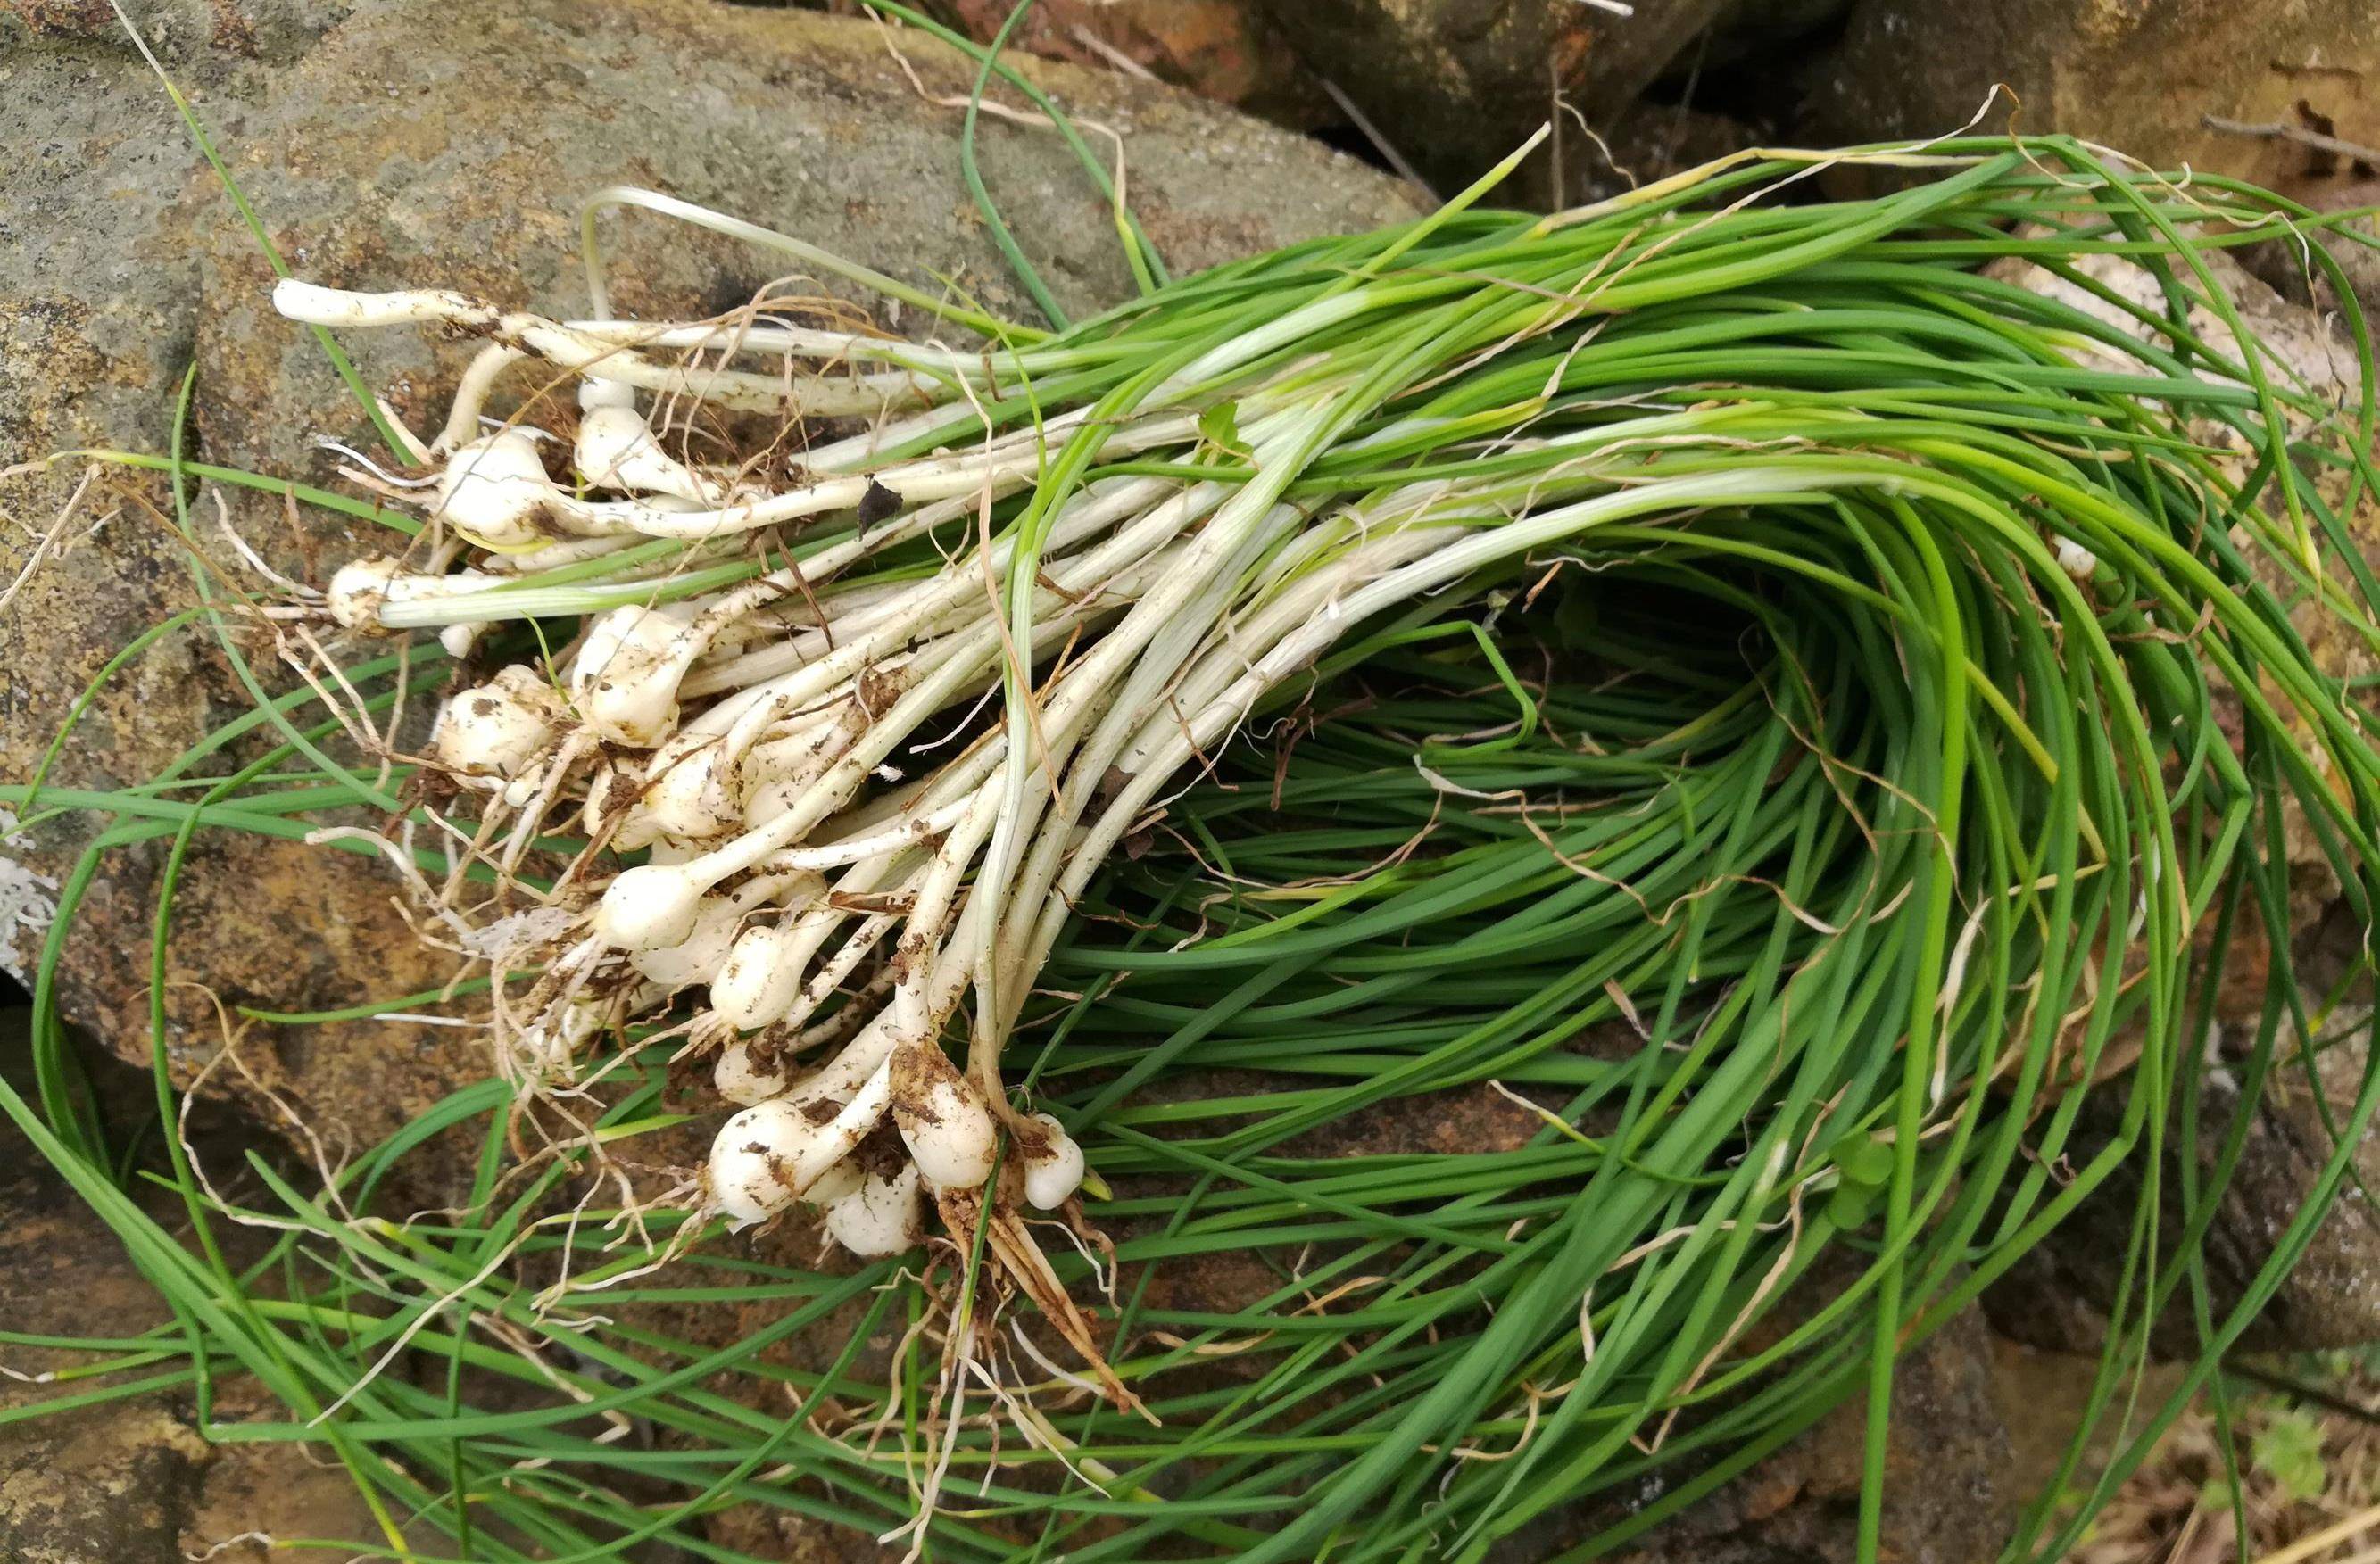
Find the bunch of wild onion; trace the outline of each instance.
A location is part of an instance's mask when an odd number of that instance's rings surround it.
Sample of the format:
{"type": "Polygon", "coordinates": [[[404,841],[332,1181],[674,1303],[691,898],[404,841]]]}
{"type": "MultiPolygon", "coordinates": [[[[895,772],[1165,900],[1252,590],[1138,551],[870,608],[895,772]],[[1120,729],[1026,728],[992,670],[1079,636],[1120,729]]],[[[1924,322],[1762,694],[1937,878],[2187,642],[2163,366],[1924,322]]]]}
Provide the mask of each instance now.
{"type": "Polygon", "coordinates": [[[722,1128],[710,1170],[713,1199],[746,1222],[807,1196],[829,1206],[832,1231],[863,1254],[910,1244],[920,1182],[955,1217],[993,1174],[1003,1128],[1018,1148],[1021,1189],[994,1196],[994,1244],[1021,1281],[1048,1280],[1011,1197],[1050,1210],[1073,1196],[1084,1161],[1062,1127],[1011,1107],[1002,1049],[1076,899],[1191,760],[1226,741],[1259,700],[1376,615],[1476,586],[1554,543],[1645,516],[1875,487],[1875,476],[1800,459],[1770,407],[1619,407],[1561,384],[1582,328],[1695,257],[1691,243],[1621,263],[1590,224],[1441,243],[1453,211],[1319,267],[1293,256],[1176,288],[1060,339],[968,353],[781,321],[558,323],[434,291],[362,296],[285,280],[273,296],[284,315],[325,327],[421,323],[490,336],[431,444],[425,557],[353,564],[330,584],[327,611],[349,629],[444,630],[575,612],[589,614],[554,684],[526,663],[447,699],[434,758],[456,782],[486,793],[474,847],[507,876],[564,803],[577,806],[593,846],[649,853],[641,865],[582,854],[550,890],[527,919],[503,881],[465,945],[503,969],[540,968],[527,1018],[509,1026],[539,1074],[564,1073],[589,1037],[702,988],[692,1047],[719,1049],[718,1087],[747,1109],[722,1128]],[[695,462],[667,447],[707,411],[873,422],[794,452],[782,480],[761,460],[787,433],[773,423],[754,460],[695,462]],[[577,426],[563,476],[550,475],[532,410],[481,434],[485,395],[522,359],[578,378],[577,426]],[[998,689],[1001,722],[926,737],[998,689]],[[950,1065],[941,1034],[969,997],[967,1070],[950,1065]],[[906,1155],[857,1154],[891,1121],[906,1155]],[[1475,256],[1512,276],[1440,275],[1475,256]]]}
{"type": "MultiPolygon", "coordinates": [[[[2283,1040],[2320,1031],[2288,960],[2290,833],[2314,842],[2360,923],[2373,905],[2380,765],[2350,681],[2315,665],[2304,633],[2372,649],[2375,585],[2349,529],[2371,494],[2374,400],[2332,406],[2261,351],[2203,254],[2318,220],[2244,187],[2140,174],[2060,139],[1852,155],[1935,176],[1876,201],[1758,205],[1816,160],[1756,156],[1548,220],[1452,209],[1403,229],[1303,246],[1184,281],[1052,336],[949,311],[995,346],[959,351],[758,313],[705,323],[535,321],[448,296],[283,292],[284,308],[328,322],[426,319],[492,337],[438,442],[420,553],[343,574],[330,604],[349,624],[446,631],[587,615],[575,645],[452,697],[405,842],[489,976],[500,1035],[533,1074],[612,1073],[633,1087],[524,1194],[497,1198],[507,1086],[464,1096],[440,1121],[489,1118],[475,1221],[389,1235],[280,1183],[289,1297],[266,1306],[164,1241],[135,1245],[208,1329],[188,1373],[229,1356],[283,1390],[302,1419],[241,1437],[331,1439],[373,1492],[499,1556],[609,1557],[655,1536],[723,1558],[702,1517],[739,1501],[917,1534],[951,1558],[1467,1558],[1589,1497],[1616,1501],[1577,1552],[1617,1546],[1863,1392],[1869,1400],[1862,1554],[1877,1549],[1892,1364],[2130,1161],[2145,1183],[2093,1412],[2119,1402],[2153,1318],[2186,1302],[2207,1353],[2100,1480],[2117,1482],[2302,1252],[2380,1091],[2368,1069],[2325,1174],[2243,1298],[2212,1296],[2199,1245],[2283,1040]],[[743,1219],[821,1195],[855,1248],[907,1243],[921,1176],[962,1254],[1008,1265],[1069,1341],[1106,1358],[1106,1400],[1016,1328],[956,1344],[978,1369],[928,1387],[912,1347],[944,1322],[894,1261],[838,1279],[716,1258],[724,1283],[648,1277],[671,1228],[535,1214],[566,1168],[649,1127],[660,1036],[718,1050],[722,1092],[754,1100],[713,1155],[712,1198],[743,1219]],[[637,1303],[798,1299],[771,1341],[881,1287],[862,1325],[908,1315],[892,1383],[784,1368],[619,1321],[637,1303]],[[2246,919],[2273,952],[2261,1018],[2228,1018],[2237,1115],[2204,1168],[2199,1098],[2229,934],[2246,919]],[[580,416],[525,414],[482,434],[481,398],[521,357],[576,379],[580,416]],[[1084,1157],[1104,1175],[1077,1195],[1117,1262],[1035,1249],[1022,1210],[1067,1201],[1084,1157]],[[1438,1150],[1373,1130],[1426,1093],[1529,1106],[1465,1113],[1438,1150]],[[1274,1279],[1240,1295],[1187,1297],[1180,1274],[1219,1250],[1252,1256],[1274,1279]],[[552,1391],[551,1404],[479,1411],[462,1402],[464,1364],[552,1391]],[[726,1367],[788,1387],[798,1421],[710,1389],[726,1367]],[[516,874],[569,807],[586,825],[550,883],[516,874]],[[787,420],[857,414],[783,459],[762,451],[787,420]],[[443,1389],[377,1369],[407,1349],[457,1365],[443,1389]],[[2039,266],[2106,306],[2082,310],[2007,271],[2039,266]],[[665,1449],[581,1432],[595,1416],[666,1431],[665,1449]],[[2090,1093],[2112,1098],[2111,1138],[2077,1132],[2090,1093]],[[454,788],[484,801],[477,830],[446,818],[454,788]],[[2109,256],[2154,285],[2109,287],[2109,256]],[[941,1052],[964,1016],[966,1070],[941,1052]]],[[[223,823],[272,830],[321,795],[248,770],[223,823]]],[[[168,793],[86,802],[188,830],[168,793]]],[[[2069,1539],[2041,1511],[2010,1548],[2056,1555],[2069,1539]]],[[[366,1187],[428,1131],[361,1164],[366,1187]]],[[[349,682],[378,703],[407,673],[349,682]]]]}

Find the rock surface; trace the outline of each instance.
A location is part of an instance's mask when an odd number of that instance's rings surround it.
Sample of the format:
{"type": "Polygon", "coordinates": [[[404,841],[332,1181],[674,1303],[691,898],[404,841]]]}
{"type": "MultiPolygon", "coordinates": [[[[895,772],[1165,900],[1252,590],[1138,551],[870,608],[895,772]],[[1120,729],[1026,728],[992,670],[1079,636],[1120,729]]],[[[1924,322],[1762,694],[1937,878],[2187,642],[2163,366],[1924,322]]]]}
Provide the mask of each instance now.
{"type": "MultiPolygon", "coordinates": [[[[2234,1174],[2200,1250],[2216,1319],[2228,1316],[2301,1209],[2337,1144],[2332,1128],[2343,1121],[2357,1094],[2370,1048],[2368,1022],[2359,1032],[2317,1052],[2312,1072],[2287,1038],[2247,1129],[2234,1174]]],[[[2096,1352],[2105,1340],[2108,1312],[2125,1285],[2124,1265],[2143,1186],[2134,1165],[2120,1169],[2048,1240],[2026,1255],[1985,1297],[1994,1326],[2010,1338],[2054,1351],[2096,1352]]],[[[2367,1136],[2358,1147],[2350,1172],[2301,1257],[2241,1339],[2247,1351],[2295,1352],[2364,1347],[2380,1337],[2380,1220],[2369,1194],[2380,1186],[2380,1137],[2367,1136]]],[[[2180,1241],[2185,1215],[2178,1193],[2183,1154],[2194,1156],[2201,1178],[2210,1177],[2237,1107],[2236,1055],[2247,1040],[2232,1031],[2225,1067],[2210,1072],[2198,1146],[2169,1148],[2163,1173],[2162,1264],[2180,1241]]],[[[2158,1320],[2151,1343],[2161,1355],[2193,1358],[2201,1348],[2184,1291],[2158,1320]]],[[[2085,1109],[2082,1142],[2069,1155],[2078,1163],[2107,1142],[2113,1109],[2095,1104],[2085,1109]]],[[[2138,1321],[2138,1280],[2127,1310],[2138,1321]]]]}
{"type": "Polygon", "coordinates": [[[2013,107],[2018,127],[2034,133],[2058,129],[2107,144],[2166,167],[2190,164],[2273,184],[2289,181],[2302,164],[2302,150],[2284,140],[2226,132],[2205,125],[2208,115],[2248,124],[2303,124],[2301,102],[2344,139],[2370,145],[2380,139],[2380,32],[2368,0],[1966,0],[1951,6],[1925,0],[1858,0],[1840,41],[1816,64],[1803,134],[1815,144],[1950,133],[1977,115],[1997,84],[2013,91],[1994,103],[1979,129],[2003,130],[2013,107]]]}
{"type": "Polygon", "coordinates": [[[1559,172],[1549,149],[1533,156],[1498,200],[1513,204],[1549,205],[1578,198],[1577,173],[1591,163],[1589,139],[1579,134],[1580,122],[1607,136],[1638,108],[1640,93],[1664,77],[1764,55],[1829,22],[1843,7],[1843,0],[1634,0],[1633,6],[1604,5],[1600,0],[1260,0],[1309,70],[1343,92],[1402,156],[1447,194],[1499,162],[1541,126],[1560,120],[1556,132],[1572,146],[1559,172]]]}
{"type": "MultiPolygon", "coordinates": [[[[201,1437],[191,1400],[181,1390],[165,1390],[0,1426],[0,1557],[12,1564],[168,1564],[206,1554],[217,1564],[253,1564],[317,1557],[304,1550],[272,1550],[261,1537],[372,1535],[372,1522],[343,1469],[314,1464],[292,1444],[212,1445],[201,1437]]],[[[167,1311],[102,1221],[38,1159],[12,1155],[0,1167],[0,1319],[10,1331],[53,1336],[136,1336],[169,1317],[167,1311]]],[[[30,1384],[20,1378],[89,1364],[80,1353],[13,1346],[1,1349],[0,1409],[14,1409],[90,1386],[30,1384]]],[[[129,1070],[93,1061],[112,1116],[132,1121],[150,1104],[147,1084],[129,1070]]],[[[225,1379],[215,1415],[231,1422],[276,1414],[242,1380],[225,1379]]],[[[26,1012],[0,1010],[0,1065],[20,1088],[26,1012]]],[[[236,1227],[224,1235],[237,1259],[261,1247],[236,1227]]],[[[174,1196],[153,1190],[150,1196],[162,1220],[174,1196]]],[[[198,1132],[203,1145],[220,1131],[208,1125],[198,1132]]],[[[207,1144],[226,1162],[237,1150],[207,1144]]]]}
{"type": "MultiPolygon", "coordinates": [[[[1009,36],[1013,47],[1084,65],[1148,75],[1291,127],[1310,128],[1336,116],[1319,83],[1286,42],[1260,0],[1045,0],[1032,8],[1009,36]]],[[[951,0],[950,12],[969,36],[986,43],[997,36],[1014,6],[1006,0],[951,0]]]]}
{"type": "MultiPolygon", "coordinates": [[[[2034,1494],[2013,1472],[2018,1462],[2004,1408],[2013,1388],[1979,1312],[1971,1308],[1900,1359],[1894,1378],[1880,1557],[1912,1564],[1977,1564],[1998,1556],[2021,1504],[2034,1494]]],[[[1701,1497],[1616,1556],[1629,1564],[1831,1564],[1854,1558],[1865,1425],[1864,1401],[1854,1400],[1754,1468],[1701,1497]]],[[[1639,1505],[1656,1501],[1665,1489],[1656,1482],[1633,1497],[1639,1505]]],[[[1568,1546],[1580,1538],[1558,1529],[1545,1540],[1568,1546]]],[[[1609,1525],[1614,1517],[1589,1511],[1593,1522],[1609,1525]]]]}
{"type": "MultiPolygon", "coordinates": [[[[855,259],[927,285],[944,277],[1004,313],[1030,316],[959,178],[956,112],[921,100],[966,92],[974,67],[952,49],[860,22],[682,0],[540,0],[488,10],[465,30],[429,0],[193,0],[142,14],[289,266],[312,279],[361,288],[437,283],[569,314],[583,310],[575,261],[577,201],[604,184],[638,183],[777,224],[855,259]]],[[[324,434],[369,445],[370,430],[312,342],[266,308],[271,271],[104,5],[11,0],[0,8],[0,145],[25,150],[0,171],[0,469],[69,447],[166,450],[176,385],[194,359],[193,456],[282,476],[325,478],[324,434]]],[[[226,1033],[212,1000],[297,1012],[431,988],[443,975],[397,922],[387,881],[355,859],[228,833],[202,833],[176,900],[168,1046],[186,1076],[218,1050],[226,1033]]],[[[1327,230],[1354,230],[1411,214],[1402,188],[1346,158],[1177,92],[1105,72],[1028,64],[1067,106],[1121,136],[1134,206],[1175,268],[1185,271],[1327,230]]],[[[119,646],[192,599],[188,575],[161,522],[164,487],[115,474],[95,486],[0,615],[0,778],[24,779],[85,684],[119,646]]],[[[334,1140],[366,1145],[486,1065],[468,1032],[361,1023],[249,1036],[240,1061],[334,1140]]],[[[249,704],[211,635],[166,640],[98,699],[51,779],[68,787],[133,782],[249,704]]],[[[1129,293],[1109,209],[1054,134],[988,119],[980,131],[986,181],[1060,299],[1077,310],[1129,293]]],[[[147,947],[162,852],[153,843],[105,856],[59,977],[67,1011],[128,1055],[147,1058],[147,947]]],[[[746,297],[782,268],[762,255],[650,218],[610,224],[624,309],[703,310],[746,297]]],[[[386,332],[350,342],[366,378],[417,424],[438,409],[468,348],[386,332]]],[[[97,826],[78,816],[10,846],[19,925],[4,958],[20,975],[33,962],[42,898],[97,826]]],[[[82,474],[72,463],[1,486],[0,590],[24,569],[82,474]]],[[[234,494],[234,521],[270,555],[314,573],[376,544],[368,527],[292,529],[276,503],[234,494]]]]}
{"type": "MultiPolygon", "coordinates": [[[[2313,264],[2307,252],[2283,239],[2247,248],[2241,254],[2241,263],[2292,303],[2327,313],[2339,309],[2341,289],[2354,297],[2368,321],[2380,318],[2380,224],[2368,215],[2350,219],[2350,233],[2325,234],[2323,243],[2338,266],[2337,278],[2313,264]]],[[[2295,193],[2315,211],[2325,212],[2364,212],[2380,206],[2380,170],[2360,163],[2347,174],[2311,178],[2295,193]]]]}
{"type": "Polygon", "coordinates": [[[1546,4],[1541,0],[1269,0],[1275,19],[1299,53],[1380,127],[1388,140],[1443,192],[1451,192],[1511,152],[1553,114],[1556,89],[1592,122],[1599,122],[1634,98],[1690,41],[1729,8],[1727,0],[1645,0],[1625,16],[1587,4],[1546,4]]]}

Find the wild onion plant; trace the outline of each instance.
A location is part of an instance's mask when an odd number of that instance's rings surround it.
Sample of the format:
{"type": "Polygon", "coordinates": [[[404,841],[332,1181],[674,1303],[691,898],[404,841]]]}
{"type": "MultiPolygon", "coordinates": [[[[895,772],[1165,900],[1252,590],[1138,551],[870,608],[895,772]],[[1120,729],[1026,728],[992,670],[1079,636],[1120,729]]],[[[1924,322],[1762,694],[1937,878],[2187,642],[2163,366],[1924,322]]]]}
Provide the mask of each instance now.
{"type": "MultiPolygon", "coordinates": [[[[420,516],[410,540],[253,618],[350,636],[360,656],[272,709],[282,743],[215,777],[211,739],[151,789],[0,797],[115,816],[94,851],[214,827],[298,834],[318,809],[404,779],[383,834],[320,833],[401,866],[432,937],[469,959],[494,1077],[310,1193],[259,1160],[272,1210],[193,1195],[192,1212],[282,1224],[253,1266],[188,1255],[107,1180],[61,1093],[46,1121],[8,1105],[134,1245],[182,1322],[96,1361],[141,1388],[256,1373],[293,1414],[217,1436],[327,1441],[391,1519],[444,1530],[466,1558],[623,1558],[650,1538],[723,1559],[707,1518],[732,1505],[780,1507],[963,1558],[1477,1559],[1523,1531],[1567,1558],[1617,1547],[1860,1396],[1869,1406],[1862,1554],[1877,1549],[1893,1364],[2121,1170],[2143,1187],[2092,1412],[2121,1403],[2154,1318],[2192,1310],[2206,1352],[2162,1413],[2131,1408],[2102,1494],[2214,1366],[2308,1242],[2380,1092],[2368,1070],[2321,1182],[2244,1298],[2211,1295],[2199,1247],[2265,1082],[2325,1025],[2289,962],[2290,842],[2308,840],[2359,926],[2379,884],[2380,766],[2353,680],[2308,647],[2380,648],[2357,516],[2373,503],[2371,343],[2347,307],[2362,392],[2343,406],[2255,341],[2208,257],[2328,222],[2242,185],[2145,173],[2061,138],[1742,158],[1551,218],[1449,208],[1401,228],[1305,244],[1176,282],[1060,330],[996,321],[749,225],[637,191],[589,207],[591,313],[562,321],[433,289],[368,295],[285,282],[282,312],[332,329],[416,326],[486,338],[443,428],[355,480],[420,516]],[[733,232],[938,322],[903,338],[819,301],[769,297],[717,321],[619,319],[591,246],[599,212],[629,204],[733,232]],[[720,1124],[705,1172],[664,1207],[593,1211],[561,1196],[680,1120],[662,1103],[670,1061],[703,1063],[720,1124]],[[463,1214],[396,1224],[357,1212],[434,1134],[475,1123],[487,1148],[463,1214]],[[727,1233],[806,1202],[867,1266],[848,1276],[761,1265],[727,1233]],[[443,657],[462,660],[425,752],[390,751],[368,720],[443,657]],[[710,1348],[635,1313],[675,1304],[783,1310],[753,1340],[710,1348]],[[2252,931],[2271,952],[2261,1017],[2214,1013],[2230,943],[2252,931]],[[1917,176],[1876,200],[1785,204],[1829,160],[1917,176]],[[544,1102],[583,1121],[516,1170],[518,1115],[544,1102]],[[2228,1131],[2202,1123],[2198,1083],[2219,1061],[2240,1085],[2228,1131]],[[827,1367],[789,1367],[764,1350],[832,1323],[827,1367]],[[1366,1138],[1456,1103],[1445,1145],[1366,1138]],[[1253,1262],[1261,1284],[1184,1291],[1218,1255],[1253,1262]]],[[[2089,1513],[2035,1509],[2010,1552],[2055,1557],[2089,1513]]]]}

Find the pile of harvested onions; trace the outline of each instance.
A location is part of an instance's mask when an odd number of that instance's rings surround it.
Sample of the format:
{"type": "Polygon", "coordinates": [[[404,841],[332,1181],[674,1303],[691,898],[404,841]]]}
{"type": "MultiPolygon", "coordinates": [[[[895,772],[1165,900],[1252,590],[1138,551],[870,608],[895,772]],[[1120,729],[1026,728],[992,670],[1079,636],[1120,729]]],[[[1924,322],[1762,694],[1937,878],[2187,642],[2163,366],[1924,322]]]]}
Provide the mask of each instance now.
{"type": "Polygon", "coordinates": [[[566,1090],[657,1049],[707,1061],[729,1116],[710,1154],[708,1207],[747,1224],[808,1200],[860,1255],[910,1250],[930,1199],[950,1245],[990,1255],[1144,1428],[1060,1370],[970,1423],[964,1374],[944,1385],[925,1486],[827,1438],[803,1476],[915,1506],[956,1557],[1006,1558],[1005,1515],[1087,1560],[1189,1546],[1232,1559],[1473,1558],[1553,1509],[1693,1456],[1698,1474],[1589,1541],[1617,1543],[1860,1393],[1871,1402],[1862,1550],[1875,1553],[1892,1364],[2120,1170],[2147,1182],[2115,1341],[2190,1289],[2214,1361],[2302,1249],[2380,1093],[2367,1071],[2338,1150],[2245,1297],[2210,1301],[2195,1248],[2240,1144],[2184,1173],[2184,1231],[2156,1224],[2164,1143],[2194,1133],[2228,936],[2259,925],[2272,953],[2262,1021],[2229,1028],[2243,1116],[2289,1038],[2318,1032],[2289,961],[2290,842],[2307,843],[2360,927],[2380,886],[2380,762],[2352,682],[2308,642],[2380,654],[2375,584],[2350,529],[2374,489],[2371,346],[2349,309],[2361,397],[2308,383],[2249,332],[2206,255],[2323,222],[2244,186],[2155,176],[2053,139],[1740,159],[1548,219],[1467,210],[1227,265],[1053,333],[989,320],[759,228],[636,191],[599,199],[739,235],[984,340],[925,344],[767,298],[720,321],[626,321],[608,311],[556,321],[435,290],[366,295],[285,282],[281,311],[332,329],[410,325],[487,337],[434,440],[396,431],[418,470],[353,475],[424,515],[407,554],[357,563],[285,613],[438,640],[480,667],[449,696],[392,843],[448,940],[487,964],[500,1061],[521,1091],[566,1090]],[[1124,1260],[1239,1243],[1284,1257],[1282,1291],[1242,1311],[1166,1315],[1165,1350],[1115,1351],[1141,1304],[1102,1307],[1029,1229],[1043,1212],[1131,1223],[1124,1260]],[[1547,1128],[1524,1147],[1336,1160],[1283,1148],[1396,1097],[1491,1082],[1524,1087],[1547,1128]],[[1246,1065],[1314,1082],[1134,1117],[1132,1092],[1158,1075],[1246,1065]],[[1872,201],[1768,203],[1843,158],[1924,176],[1872,201]],[[1179,1382],[1220,1341],[1271,1357],[1243,1388],[1179,1382]],[[932,1512],[951,1461],[983,1468],[980,1516],[932,1512]],[[1057,1019],[1034,1069],[1054,1114],[1022,1095],[1012,1045],[1057,1019]],[[2095,1094],[2121,1107],[2089,1154],[2077,1118],[2095,1094]],[[488,416],[506,374],[542,387],[508,418],[488,416]],[[1065,1473],[1055,1496],[1006,1474],[1050,1460],[1065,1473]],[[1141,1173],[1194,1185],[1110,1192],[1141,1173]]]}

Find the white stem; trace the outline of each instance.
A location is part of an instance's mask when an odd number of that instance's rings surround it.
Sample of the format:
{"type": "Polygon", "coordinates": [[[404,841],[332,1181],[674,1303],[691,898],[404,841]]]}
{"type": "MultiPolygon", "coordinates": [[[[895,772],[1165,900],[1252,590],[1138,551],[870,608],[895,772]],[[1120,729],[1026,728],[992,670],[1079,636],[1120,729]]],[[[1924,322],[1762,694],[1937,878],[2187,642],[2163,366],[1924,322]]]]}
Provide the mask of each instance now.
{"type": "MultiPolygon", "coordinates": [[[[285,278],[273,288],[273,307],[287,319],[338,328],[435,323],[482,334],[573,372],[600,371],[602,377],[669,395],[686,395],[730,409],[822,417],[865,416],[892,406],[929,401],[937,389],[929,380],[902,370],[884,374],[792,379],[722,369],[701,370],[653,363],[631,348],[529,312],[508,311],[447,290],[408,290],[374,294],[334,289],[285,278]]],[[[503,365],[486,371],[491,380],[503,365]]]]}
{"type": "Polygon", "coordinates": [[[796,1157],[789,1182],[795,1196],[807,1192],[827,1171],[853,1151],[881,1122],[891,1105],[889,1050],[886,1061],[875,1066],[834,1119],[822,1128],[816,1141],[796,1157]]]}

